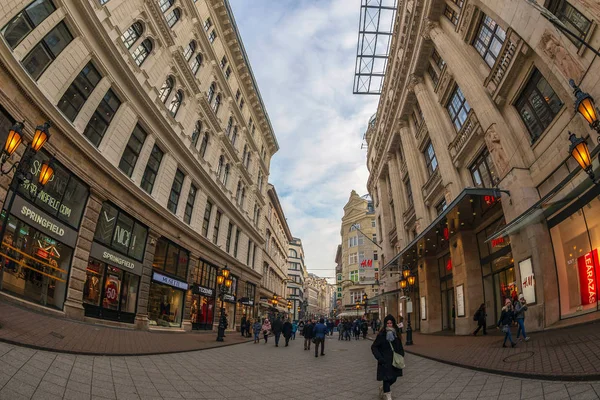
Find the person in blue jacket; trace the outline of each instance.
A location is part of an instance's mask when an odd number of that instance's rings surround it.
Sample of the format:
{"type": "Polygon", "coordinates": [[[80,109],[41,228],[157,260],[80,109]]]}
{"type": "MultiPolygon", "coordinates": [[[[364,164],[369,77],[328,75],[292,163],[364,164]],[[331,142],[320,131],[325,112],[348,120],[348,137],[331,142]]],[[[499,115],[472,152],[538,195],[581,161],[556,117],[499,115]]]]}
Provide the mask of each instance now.
{"type": "Polygon", "coordinates": [[[313,329],[313,333],[315,342],[315,357],[319,357],[318,349],[320,343],[321,347],[321,351],[320,355],[324,357],[324,346],[325,336],[327,335],[328,329],[324,323],[324,319],[322,317],[313,329]]]}

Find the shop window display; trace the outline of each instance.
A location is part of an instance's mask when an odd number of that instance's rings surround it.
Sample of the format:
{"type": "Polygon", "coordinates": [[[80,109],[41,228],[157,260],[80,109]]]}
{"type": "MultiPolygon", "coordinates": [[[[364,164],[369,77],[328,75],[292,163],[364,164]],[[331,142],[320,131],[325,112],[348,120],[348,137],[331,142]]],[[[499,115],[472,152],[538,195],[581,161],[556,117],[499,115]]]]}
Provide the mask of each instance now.
{"type": "Polygon", "coordinates": [[[7,221],[6,233],[3,239],[2,254],[4,258],[2,289],[10,293],[42,305],[62,310],[64,304],[73,249],[31,227],[12,216],[7,221]]]}
{"type": "Polygon", "coordinates": [[[148,311],[149,325],[163,327],[180,327],[182,320],[182,308],[184,300],[184,293],[186,292],[171,287],[153,282],[150,288],[148,303],[148,311]]]}
{"type": "Polygon", "coordinates": [[[197,295],[193,295],[192,300],[191,311],[190,316],[193,330],[211,330],[213,325],[215,301],[214,297],[206,297],[197,295]]]}

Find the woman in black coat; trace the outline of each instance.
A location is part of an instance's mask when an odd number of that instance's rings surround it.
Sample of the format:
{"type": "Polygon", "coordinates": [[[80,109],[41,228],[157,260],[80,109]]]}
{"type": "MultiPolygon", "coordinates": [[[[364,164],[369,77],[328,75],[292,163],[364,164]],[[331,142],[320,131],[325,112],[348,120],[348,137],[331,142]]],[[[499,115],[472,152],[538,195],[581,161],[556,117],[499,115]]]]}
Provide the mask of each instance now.
{"type": "Polygon", "coordinates": [[[371,347],[372,352],[378,362],[377,371],[377,380],[383,382],[383,387],[380,387],[380,393],[383,392],[387,399],[391,399],[391,395],[390,391],[391,387],[396,381],[397,377],[402,376],[402,369],[395,368],[392,364],[393,360],[393,352],[397,353],[403,356],[405,355],[401,340],[401,336],[394,317],[391,314],[385,317],[382,328],[371,347]]]}

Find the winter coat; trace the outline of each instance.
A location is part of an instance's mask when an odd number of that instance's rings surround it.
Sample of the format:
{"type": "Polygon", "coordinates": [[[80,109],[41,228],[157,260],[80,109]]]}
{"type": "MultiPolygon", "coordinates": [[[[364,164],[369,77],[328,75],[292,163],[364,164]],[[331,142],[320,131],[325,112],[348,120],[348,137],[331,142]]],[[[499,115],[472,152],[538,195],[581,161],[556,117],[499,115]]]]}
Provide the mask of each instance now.
{"type": "Polygon", "coordinates": [[[261,330],[263,331],[262,333],[264,334],[266,330],[266,334],[269,334],[271,330],[271,325],[270,321],[266,320],[263,324],[261,330]]]}
{"type": "Polygon", "coordinates": [[[510,326],[514,320],[514,312],[510,309],[504,307],[501,313],[500,318],[497,325],[498,327],[507,325],[510,326]]]}
{"type": "Polygon", "coordinates": [[[320,339],[324,339],[327,334],[328,330],[327,326],[323,323],[319,323],[314,326],[313,331],[313,337],[320,339]]]}
{"type": "Polygon", "coordinates": [[[289,321],[285,321],[287,322],[284,322],[282,328],[282,332],[284,337],[287,338],[291,337],[292,331],[292,325],[289,321]]]}
{"type": "Polygon", "coordinates": [[[363,321],[361,325],[361,329],[363,332],[367,332],[368,330],[368,324],[366,320],[364,321],[363,321]]]}
{"type": "Polygon", "coordinates": [[[393,351],[390,345],[386,338],[386,331],[384,330],[379,332],[371,347],[372,352],[378,362],[377,371],[377,381],[390,380],[402,376],[402,369],[395,368],[392,364],[393,360],[393,352],[397,353],[404,356],[405,354],[399,335],[393,342],[391,342],[394,349],[393,351]]]}
{"type": "Polygon", "coordinates": [[[277,334],[282,332],[283,324],[281,320],[280,319],[276,319],[272,324],[272,330],[274,334],[277,334]]]}
{"type": "Polygon", "coordinates": [[[526,304],[522,304],[521,302],[517,301],[515,304],[515,320],[522,319],[524,320],[525,318],[525,310],[526,312],[528,308],[526,304]]]}
{"type": "Polygon", "coordinates": [[[253,326],[254,333],[260,333],[261,329],[261,325],[258,321],[254,323],[253,326]]]}
{"type": "Polygon", "coordinates": [[[475,314],[475,319],[477,322],[479,327],[480,326],[484,326],[486,323],[486,318],[487,314],[482,309],[478,309],[475,314]]]}
{"type": "Polygon", "coordinates": [[[314,337],[313,332],[314,325],[309,323],[306,323],[303,330],[303,336],[307,339],[311,339],[314,337]]]}

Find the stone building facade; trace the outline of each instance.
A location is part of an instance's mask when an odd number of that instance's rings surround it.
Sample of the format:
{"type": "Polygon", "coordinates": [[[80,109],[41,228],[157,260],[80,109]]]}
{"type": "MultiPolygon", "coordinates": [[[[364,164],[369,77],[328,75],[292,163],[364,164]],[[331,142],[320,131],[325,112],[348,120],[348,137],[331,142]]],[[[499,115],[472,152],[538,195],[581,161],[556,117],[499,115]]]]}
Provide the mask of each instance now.
{"type": "MultiPolygon", "coordinates": [[[[527,1],[467,0],[401,1],[398,7],[385,81],[376,116],[367,131],[369,180],[368,189],[374,198],[382,255],[381,293],[378,298],[382,312],[407,316],[410,302],[412,326],[426,333],[448,330],[467,335],[474,327],[472,317],[481,304],[487,305],[488,323],[493,326],[506,299],[514,300],[523,293],[529,305],[527,319],[529,328],[537,331],[556,324],[569,324],[599,317],[597,296],[599,229],[599,190],[569,155],[569,131],[586,139],[593,156],[597,151],[597,134],[574,109],[574,94],[568,80],[573,79],[582,89],[598,99],[600,71],[593,53],[556,27],[527,1]],[[399,275],[406,268],[419,279],[410,294],[399,289],[399,275]]],[[[598,49],[600,38],[595,22],[600,16],[600,6],[588,0],[547,0],[537,1],[578,37],[598,49]]]]}
{"type": "Polygon", "coordinates": [[[365,307],[362,300],[365,293],[371,300],[378,292],[376,285],[379,279],[379,258],[380,250],[377,244],[377,223],[372,200],[369,196],[360,196],[353,190],[344,208],[344,213],[340,230],[342,244],[338,249],[336,260],[340,267],[336,269],[336,299],[341,300],[341,304],[337,305],[336,309],[341,311],[341,316],[349,316],[364,315],[365,307]],[[360,303],[358,311],[356,307],[357,302],[360,303]]]}
{"type": "Polygon", "coordinates": [[[295,237],[289,242],[288,265],[288,270],[287,297],[292,303],[292,319],[297,320],[302,319],[306,308],[304,290],[304,284],[307,274],[306,267],[304,263],[304,250],[301,239],[295,237]]]}
{"type": "MultiPolygon", "coordinates": [[[[50,120],[52,136],[42,152],[36,155],[31,172],[35,180],[40,161],[52,157],[57,170],[52,181],[43,188],[25,180],[9,210],[3,245],[2,297],[47,312],[93,323],[99,322],[143,329],[212,329],[219,307],[215,277],[220,269],[228,265],[234,283],[223,299],[233,330],[244,313],[255,313],[255,303],[262,274],[269,165],[278,145],[227,0],[41,0],[13,0],[0,3],[0,67],[0,140],[3,144],[13,121],[25,121],[25,141],[30,141],[34,126],[50,120]]],[[[13,175],[1,178],[2,200],[13,175]]]]}

